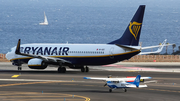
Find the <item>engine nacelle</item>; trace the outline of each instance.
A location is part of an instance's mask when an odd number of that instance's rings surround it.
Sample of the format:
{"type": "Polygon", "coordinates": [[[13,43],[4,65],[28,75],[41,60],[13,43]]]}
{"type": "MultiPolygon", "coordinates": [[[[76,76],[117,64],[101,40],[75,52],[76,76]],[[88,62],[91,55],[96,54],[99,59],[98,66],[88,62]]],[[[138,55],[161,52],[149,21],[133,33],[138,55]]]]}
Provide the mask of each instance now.
{"type": "Polygon", "coordinates": [[[32,69],[45,69],[46,68],[48,64],[41,59],[35,58],[31,59],[28,61],[28,67],[32,69]]]}

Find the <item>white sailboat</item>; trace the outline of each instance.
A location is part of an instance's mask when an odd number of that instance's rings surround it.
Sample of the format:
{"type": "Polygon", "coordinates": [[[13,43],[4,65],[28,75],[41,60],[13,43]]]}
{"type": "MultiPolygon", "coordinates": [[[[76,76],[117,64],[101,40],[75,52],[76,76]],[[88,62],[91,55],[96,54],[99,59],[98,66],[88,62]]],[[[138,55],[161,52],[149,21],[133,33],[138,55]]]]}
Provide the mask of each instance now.
{"type": "Polygon", "coordinates": [[[44,11],[44,22],[43,23],[39,23],[39,25],[48,25],[47,17],[46,16],[44,11]]]}

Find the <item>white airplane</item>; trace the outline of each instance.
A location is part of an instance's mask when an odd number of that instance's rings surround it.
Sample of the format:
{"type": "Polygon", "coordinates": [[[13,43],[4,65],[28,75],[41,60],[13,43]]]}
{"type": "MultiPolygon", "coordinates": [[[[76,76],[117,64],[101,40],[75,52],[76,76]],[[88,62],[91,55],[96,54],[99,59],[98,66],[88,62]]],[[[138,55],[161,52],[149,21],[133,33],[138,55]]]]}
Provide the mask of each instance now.
{"type": "Polygon", "coordinates": [[[109,89],[110,87],[109,92],[112,92],[112,90],[118,89],[120,88],[124,90],[125,93],[127,90],[126,88],[140,88],[147,87],[147,85],[138,85],[140,84],[140,80],[144,81],[144,79],[151,79],[151,77],[141,77],[141,75],[139,75],[135,78],[102,78],[88,77],[84,77],[84,79],[100,80],[107,82],[106,83],[104,86],[108,85],[109,89]],[[132,81],[133,79],[133,82],[126,82],[128,81],[132,81]]]}
{"type": "Polygon", "coordinates": [[[58,67],[58,72],[65,73],[66,71],[65,65],[67,68],[67,66],[73,69],[81,69],[82,72],[88,72],[89,70],[88,66],[95,65],[105,65],[114,63],[129,59],[134,56],[140,53],[143,48],[139,46],[138,46],[141,29],[142,25],[145,8],[145,5],[140,5],[134,16],[128,26],[122,37],[114,41],[110,42],[106,44],[46,44],[41,43],[37,44],[38,43],[30,44],[24,44],[20,45],[20,38],[17,45],[17,46],[12,48],[11,51],[6,54],[6,58],[11,61],[13,65],[18,66],[18,70],[21,70],[21,65],[27,63],[29,68],[34,69],[44,69],[48,66],[53,65],[57,65],[58,67]]]}

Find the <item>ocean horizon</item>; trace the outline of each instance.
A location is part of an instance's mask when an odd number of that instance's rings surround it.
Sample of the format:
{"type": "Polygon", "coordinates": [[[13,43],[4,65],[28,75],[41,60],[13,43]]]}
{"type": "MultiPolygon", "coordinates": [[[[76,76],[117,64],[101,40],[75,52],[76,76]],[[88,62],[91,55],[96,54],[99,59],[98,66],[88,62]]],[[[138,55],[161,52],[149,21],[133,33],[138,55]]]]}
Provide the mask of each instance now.
{"type": "MultiPolygon", "coordinates": [[[[131,19],[140,5],[146,5],[145,13],[140,38],[140,42],[142,42],[142,46],[148,46],[157,45],[167,39],[167,42],[176,44],[175,52],[180,44],[180,9],[180,0],[145,0],[147,1],[141,0],[126,1],[116,0],[75,0],[71,1],[63,0],[20,0],[16,1],[12,0],[0,0],[0,36],[0,43],[1,47],[0,49],[0,53],[6,53],[11,50],[11,48],[17,45],[18,39],[21,39],[21,44],[32,43],[75,43],[104,44],[120,38],[122,34],[123,34],[131,19]],[[44,18],[44,13],[45,11],[49,24],[50,25],[44,26],[38,24],[41,22],[43,22],[44,18]]],[[[171,54],[172,52],[172,46],[168,46],[168,53],[171,54]]],[[[161,54],[165,53],[165,47],[161,53],[161,54]]]]}

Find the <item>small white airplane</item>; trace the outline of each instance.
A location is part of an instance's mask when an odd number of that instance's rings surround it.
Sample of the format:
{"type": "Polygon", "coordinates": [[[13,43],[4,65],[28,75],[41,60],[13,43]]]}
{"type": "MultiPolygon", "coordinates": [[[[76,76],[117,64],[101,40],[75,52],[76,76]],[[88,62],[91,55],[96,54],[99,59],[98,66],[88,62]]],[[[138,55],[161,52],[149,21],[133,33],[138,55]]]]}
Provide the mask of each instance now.
{"type": "MultiPolygon", "coordinates": [[[[52,44],[44,43],[24,44],[20,45],[20,38],[17,45],[17,46],[12,48],[11,51],[6,54],[6,58],[11,61],[13,65],[18,66],[18,70],[21,70],[21,65],[24,64],[28,64],[28,67],[32,69],[45,69],[47,66],[54,65],[58,66],[58,72],[63,73],[67,72],[66,71],[66,67],[68,66],[69,68],[76,69],[81,69],[81,72],[88,72],[89,70],[88,66],[95,65],[104,65],[111,64],[125,60],[130,58],[140,53],[143,48],[143,47],[138,46],[139,42],[140,34],[142,26],[143,18],[145,9],[145,5],[140,5],[139,7],[121,38],[106,44],[52,44]]],[[[155,46],[158,47],[160,46],[155,46]]]]}
{"type": "Polygon", "coordinates": [[[120,88],[124,90],[125,93],[127,90],[126,88],[140,88],[147,87],[147,85],[139,85],[141,80],[144,81],[144,79],[151,79],[151,77],[141,77],[141,75],[137,75],[136,79],[135,77],[133,78],[102,78],[88,77],[84,77],[84,79],[100,80],[107,82],[106,83],[104,86],[106,86],[106,85],[110,88],[109,91],[110,92],[112,92],[112,90],[118,89],[120,88]],[[133,79],[133,82],[129,82],[127,81],[132,81],[133,79]]]}

